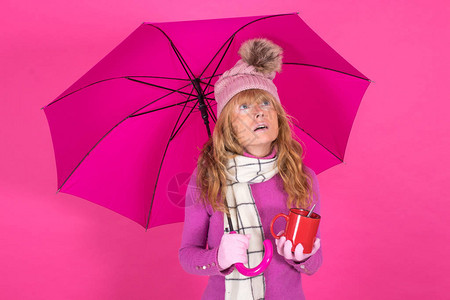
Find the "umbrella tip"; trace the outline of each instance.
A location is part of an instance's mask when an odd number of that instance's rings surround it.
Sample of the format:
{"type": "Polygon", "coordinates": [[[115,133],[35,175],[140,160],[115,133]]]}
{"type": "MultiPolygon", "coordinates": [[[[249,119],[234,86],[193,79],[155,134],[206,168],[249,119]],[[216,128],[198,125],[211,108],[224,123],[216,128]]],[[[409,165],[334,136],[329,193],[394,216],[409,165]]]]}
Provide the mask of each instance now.
{"type": "Polygon", "coordinates": [[[61,188],[59,188],[56,192],[57,195],[59,193],[61,188]]]}

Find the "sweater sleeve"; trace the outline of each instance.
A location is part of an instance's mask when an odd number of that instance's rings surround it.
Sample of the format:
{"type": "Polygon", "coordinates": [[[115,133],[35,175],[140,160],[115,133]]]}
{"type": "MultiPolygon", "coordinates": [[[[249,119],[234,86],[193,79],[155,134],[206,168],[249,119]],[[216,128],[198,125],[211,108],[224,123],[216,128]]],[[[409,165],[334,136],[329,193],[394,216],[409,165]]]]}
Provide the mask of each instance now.
{"type": "MultiPolygon", "coordinates": [[[[292,260],[285,259],[287,263],[293,267],[298,271],[307,275],[311,275],[318,271],[318,270],[322,264],[322,238],[321,241],[321,246],[317,252],[304,261],[300,262],[296,262],[292,260]]],[[[307,169],[312,179],[314,203],[316,203],[316,207],[314,208],[314,212],[320,215],[321,210],[320,203],[320,197],[318,180],[316,175],[314,171],[308,168],[307,169]]],[[[317,233],[316,238],[320,238],[320,225],[317,233]]]]}
{"type": "Polygon", "coordinates": [[[218,262],[218,247],[210,249],[207,248],[207,241],[209,226],[209,220],[211,216],[206,207],[198,201],[200,193],[196,183],[196,169],[192,176],[186,192],[185,209],[185,220],[183,230],[181,246],[179,250],[179,260],[181,265],[185,271],[192,274],[209,276],[214,275],[227,275],[233,271],[234,267],[229,268],[221,271],[218,262]]]}

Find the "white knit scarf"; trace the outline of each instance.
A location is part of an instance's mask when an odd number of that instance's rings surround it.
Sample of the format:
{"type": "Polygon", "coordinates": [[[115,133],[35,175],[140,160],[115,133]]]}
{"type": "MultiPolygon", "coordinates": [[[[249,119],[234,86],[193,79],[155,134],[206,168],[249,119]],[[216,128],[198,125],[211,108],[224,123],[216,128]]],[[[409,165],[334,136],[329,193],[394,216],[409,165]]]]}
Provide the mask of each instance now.
{"type": "MultiPolygon", "coordinates": [[[[246,267],[253,268],[260,264],[264,255],[263,240],[264,242],[264,234],[259,214],[251,191],[250,184],[263,182],[268,180],[278,173],[277,162],[277,155],[273,158],[267,159],[254,158],[242,156],[237,156],[229,161],[227,167],[227,177],[228,181],[226,193],[226,200],[230,213],[233,229],[240,234],[250,234],[251,236],[247,253],[248,259],[248,263],[246,267]]],[[[231,300],[238,299],[246,300],[248,299],[257,300],[265,298],[265,280],[263,274],[253,277],[247,277],[241,274],[235,269],[233,272],[225,277],[225,300],[231,300]]],[[[226,214],[224,214],[224,234],[230,231],[226,214]]]]}

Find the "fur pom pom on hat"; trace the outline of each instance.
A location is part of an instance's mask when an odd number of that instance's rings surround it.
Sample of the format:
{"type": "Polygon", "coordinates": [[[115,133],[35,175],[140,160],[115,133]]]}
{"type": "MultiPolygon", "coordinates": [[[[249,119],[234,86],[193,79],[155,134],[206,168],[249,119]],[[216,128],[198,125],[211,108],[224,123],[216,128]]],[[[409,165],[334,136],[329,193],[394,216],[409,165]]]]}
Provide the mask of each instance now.
{"type": "Polygon", "coordinates": [[[252,39],[242,44],[238,52],[241,57],[243,61],[250,65],[254,66],[256,71],[265,74],[269,74],[275,72],[280,72],[282,63],[282,56],[283,50],[277,45],[266,39],[252,39]]]}
{"type": "Polygon", "coordinates": [[[241,58],[233,67],[222,75],[215,84],[214,89],[215,98],[217,103],[217,118],[228,101],[233,97],[240,92],[249,89],[261,89],[266,91],[273,95],[276,100],[280,101],[276,87],[273,82],[276,72],[281,72],[283,48],[266,39],[260,38],[248,40],[242,44],[238,52],[241,58]]]}

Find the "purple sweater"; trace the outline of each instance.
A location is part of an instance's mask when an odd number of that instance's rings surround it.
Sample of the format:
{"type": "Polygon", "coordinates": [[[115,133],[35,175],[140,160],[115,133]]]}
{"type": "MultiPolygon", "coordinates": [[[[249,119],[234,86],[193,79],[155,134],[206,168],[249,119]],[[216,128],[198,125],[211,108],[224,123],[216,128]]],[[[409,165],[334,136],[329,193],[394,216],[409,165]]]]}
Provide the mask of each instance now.
{"type": "MultiPolygon", "coordinates": [[[[225,291],[225,276],[233,271],[233,266],[220,272],[217,259],[219,246],[224,229],[223,212],[213,212],[210,206],[205,207],[196,201],[199,197],[199,190],[196,185],[196,170],[194,170],[186,194],[186,201],[185,220],[181,246],[179,252],[179,260],[184,270],[189,273],[209,276],[209,280],[202,299],[224,299],[225,291]]],[[[286,259],[277,253],[274,239],[270,232],[270,222],[279,213],[289,214],[286,204],[287,195],[283,189],[283,184],[281,176],[277,174],[268,181],[250,185],[263,226],[265,239],[269,238],[274,248],[274,255],[270,264],[264,272],[266,287],[265,299],[305,299],[302,288],[301,273],[311,275],[317,271],[322,263],[322,248],[304,262],[298,263],[286,259]]],[[[306,168],[313,178],[313,185],[316,207],[313,211],[320,214],[320,201],[317,177],[311,169],[306,168]]],[[[281,218],[274,224],[274,232],[278,232],[284,229],[285,223],[281,218]]],[[[316,236],[320,237],[320,230],[316,236]]]]}

